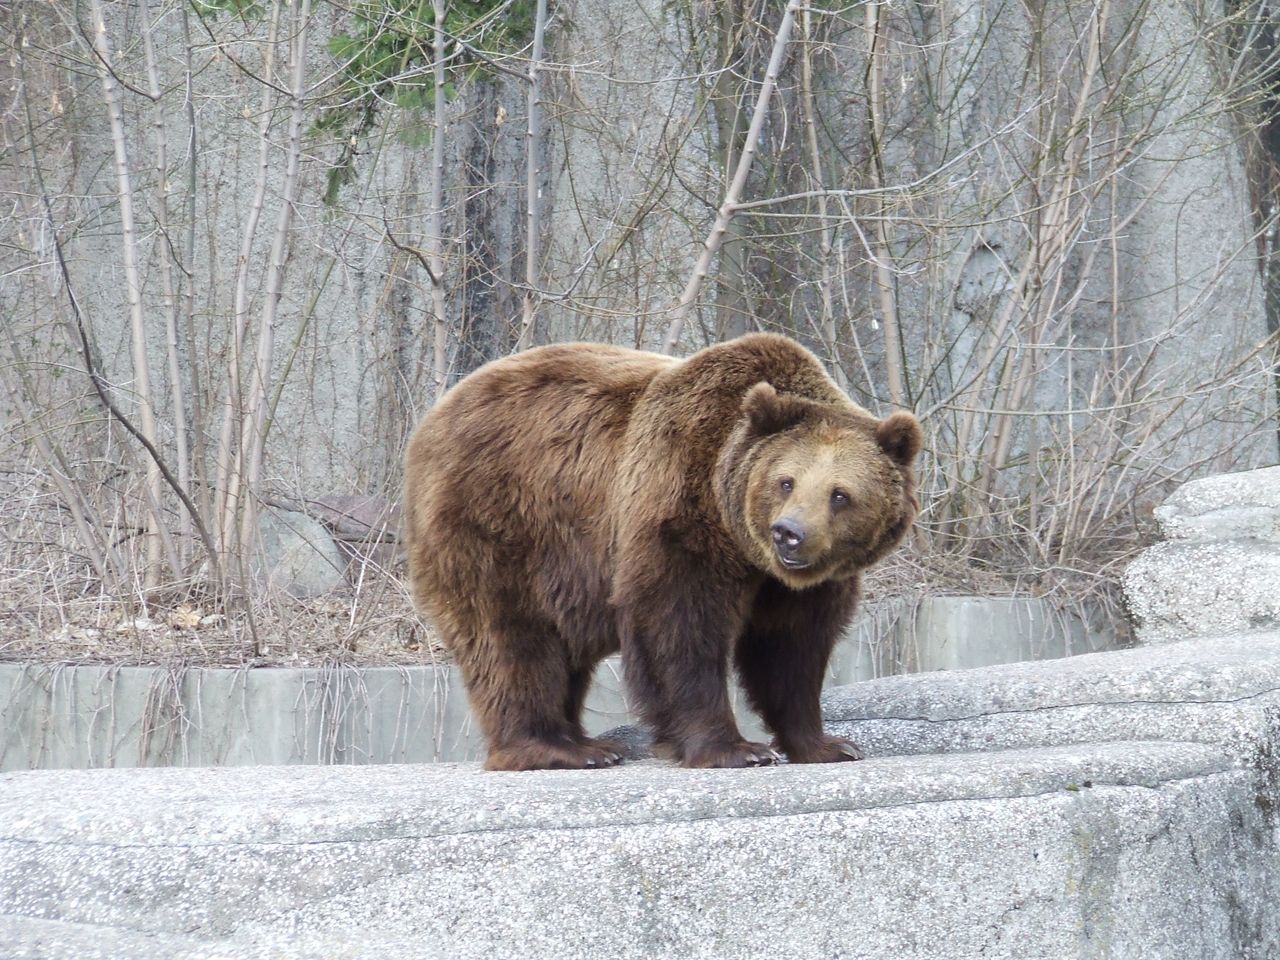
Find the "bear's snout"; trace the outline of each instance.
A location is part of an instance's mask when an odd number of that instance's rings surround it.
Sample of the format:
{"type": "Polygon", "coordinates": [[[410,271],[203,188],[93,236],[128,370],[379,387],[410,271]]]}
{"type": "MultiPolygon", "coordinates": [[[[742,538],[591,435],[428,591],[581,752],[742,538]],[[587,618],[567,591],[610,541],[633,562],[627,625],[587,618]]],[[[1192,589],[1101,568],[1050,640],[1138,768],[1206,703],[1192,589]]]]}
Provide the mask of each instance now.
{"type": "Polygon", "coordinates": [[[796,520],[789,518],[781,518],[771,526],[772,539],[777,555],[784,566],[794,569],[807,566],[797,555],[806,538],[805,528],[796,520]]]}

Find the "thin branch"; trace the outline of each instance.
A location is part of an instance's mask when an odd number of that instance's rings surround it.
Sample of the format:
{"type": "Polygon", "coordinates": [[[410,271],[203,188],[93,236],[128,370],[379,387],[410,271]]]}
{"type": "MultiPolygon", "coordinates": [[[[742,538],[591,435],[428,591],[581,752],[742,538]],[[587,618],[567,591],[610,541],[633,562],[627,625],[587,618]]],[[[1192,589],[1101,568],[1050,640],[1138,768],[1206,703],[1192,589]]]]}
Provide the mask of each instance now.
{"type": "Polygon", "coordinates": [[[144,447],[166,482],[184,506],[204,544],[215,582],[222,582],[221,565],[215,543],[204,523],[196,506],[173,473],[156,447],[112,401],[106,389],[106,383],[94,362],[86,324],[72,286],[69,268],[56,230],[51,201],[42,189],[41,198],[62,283],[72,311],[80,350],[85,363],[85,370],[105,410],[144,447]]]}
{"type": "Polygon", "coordinates": [[[744,147],[732,182],[720,207],[714,224],[683,293],[673,310],[664,340],[664,352],[673,354],[679,345],[685,323],[710,271],[711,262],[720,249],[749,174],[772,97],[782,65],[795,18],[801,4],[800,0],[789,0],[780,21],[770,59],[753,112],[744,147]]]}
{"type": "Polygon", "coordinates": [[[426,274],[432,286],[439,286],[443,281],[443,277],[435,272],[431,264],[430,253],[425,253],[419,248],[408,245],[399,240],[391,229],[389,222],[384,216],[383,220],[384,228],[384,236],[394,249],[401,253],[405,253],[415,258],[426,274]]]}

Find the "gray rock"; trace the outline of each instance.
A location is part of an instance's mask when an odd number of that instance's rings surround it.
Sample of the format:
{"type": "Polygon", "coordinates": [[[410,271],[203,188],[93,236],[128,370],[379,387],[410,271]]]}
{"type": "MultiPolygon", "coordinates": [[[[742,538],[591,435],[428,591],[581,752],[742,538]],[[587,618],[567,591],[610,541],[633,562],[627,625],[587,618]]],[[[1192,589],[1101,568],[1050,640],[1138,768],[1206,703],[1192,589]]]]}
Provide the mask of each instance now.
{"type": "Polygon", "coordinates": [[[259,518],[259,538],[260,554],[254,567],[255,577],[269,588],[282,590],[300,598],[318,596],[343,584],[346,559],[333,541],[324,525],[303,513],[264,507],[259,518]]]}
{"type": "Polygon", "coordinates": [[[5,960],[57,960],[74,957],[78,960],[232,960],[225,950],[181,935],[135,931],[92,924],[81,924],[60,920],[0,915],[0,942],[3,946],[5,960]]]}
{"type": "Polygon", "coordinates": [[[1272,629],[1280,625],[1280,470],[1280,466],[1205,478],[1187,483],[1154,511],[1163,531],[1170,539],[1145,551],[1126,569],[1122,583],[1139,643],[1161,643],[1255,629],[1272,629]]]}
{"type": "Polygon", "coordinates": [[[1256,801],[1255,776],[1218,748],[1189,743],[1126,743],[927,757],[887,757],[854,764],[695,772],[647,762],[603,771],[485,774],[465,765],[10,773],[0,780],[0,929],[18,956],[79,957],[90,928],[130,946],[129,957],[252,957],[649,958],[662,957],[1019,958],[1092,956],[1262,958],[1278,948],[1274,832],[1256,801]]]}
{"type": "Polygon", "coordinates": [[[327,525],[336,536],[346,540],[363,541],[394,540],[398,535],[400,524],[400,507],[384,497],[365,495],[349,495],[331,494],[307,501],[307,512],[327,525]]]}
{"type": "Polygon", "coordinates": [[[1251,540],[1200,541],[1196,540],[1173,540],[1154,545],[1130,564],[1123,577],[1123,587],[1139,643],[1165,643],[1196,637],[1280,626],[1280,549],[1273,543],[1251,540]]]}
{"type": "Polygon", "coordinates": [[[1249,539],[1280,543],[1280,465],[1249,471],[1207,477],[1185,483],[1154,512],[1164,535],[1172,539],[1193,540],[1230,540],[1249,539]]]}
{"type": "Polygon", "coordinates": [[[613,742],[619,746],[624,760],[637,760],[652,759],[654,755],[652,734],[648,729],[638,724],[624,724],[599,733],[599,738],[613,742]]]}
{"type": "Polygon", "coordinates": [[[1077,742],[1172,739],[1220,745],[1242,765],[1268,769],[1267,778],[1277,779],[1269,754],[1280,739],[1280,632],[1273,631],[1095,654],[1039,663],[1014,664],[971,670],[886,678],[827,690],[822,703],[828,730],[855,739],[872,756],[1020,748],[1077,742]]]}

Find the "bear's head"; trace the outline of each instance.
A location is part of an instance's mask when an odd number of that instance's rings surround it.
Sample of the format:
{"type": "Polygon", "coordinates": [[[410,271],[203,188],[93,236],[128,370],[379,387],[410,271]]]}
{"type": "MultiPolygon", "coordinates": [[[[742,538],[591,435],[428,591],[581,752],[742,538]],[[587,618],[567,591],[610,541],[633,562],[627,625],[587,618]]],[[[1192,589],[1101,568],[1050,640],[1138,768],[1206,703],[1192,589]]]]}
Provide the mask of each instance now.
{"type": "Polygon", "coordinates": [[[912,465],[923,444],[920,423],[910,413],[895,413],[880,421],[855,407],[841,408],[778,392],[767,382],[754,385],[743,398],[741,418],[722,452],[719,465],[719,498],[726,521],[753,564],[795,590],[854,574],[879,560],[904,537],[918,511],[912,465]]]}

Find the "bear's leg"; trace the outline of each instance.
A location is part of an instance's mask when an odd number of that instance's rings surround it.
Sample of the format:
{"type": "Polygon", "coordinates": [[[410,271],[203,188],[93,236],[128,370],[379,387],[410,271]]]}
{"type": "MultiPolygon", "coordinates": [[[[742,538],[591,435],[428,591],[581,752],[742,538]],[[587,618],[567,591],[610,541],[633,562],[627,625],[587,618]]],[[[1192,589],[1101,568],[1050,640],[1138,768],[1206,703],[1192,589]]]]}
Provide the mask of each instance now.
{"type": "Polygon", "coordinates": [[[862,753],[851,741],[824,734],[819,701],[827,663],[836,641],[852,615],[858,596],[858,581],[827,583],[798,593],[772,579],[761,588],[751,617],[735,651],[736,667],[750,701],[775,736],[775,744],[795,763],[828,762],[862,759],[862,753]]]}
{"type": "Polygon", "coordinates": [[[612,756],[612,762],[620,762],[622,755],[621,747],[611,741],[591,737],[587,735],[582,723],[582,715],[585,700],[594,676],[595,666],[577,667],[572,670],[569,677],[569,692],[566,704],[565,717],[574,740],[583,745],[601,750],[612,756]]]}
{"type": "Polygon", "coordinates": [[[484,634],[486,642],[475,652],[480,655],[460,658],[470,701],[488,741],[487,770],[573,769],[610,766],[621,759],[615,751],[579,739],[580,727],[566,718],[566,705],[582,695],[574,693],[565,645],[553,627],[534,618],[506,615],[491,622],[484,634]]]}
{"type": "Polygon", "coordinates": [[[707,581],[706,575],[681,574],[678,561],[667,566],[668,577],[654,589],[626,597],[618,606],[626,678],[634,702],[653,732],[655,750],[688,767],[742,767],[774,763],[780,758],[770,746],[745,740],[738,729],[728,694],[728,661],[732,642],[741,627],[741,615],[735,598],[741,592],[731,585],[719,590],[707,581]]]}

